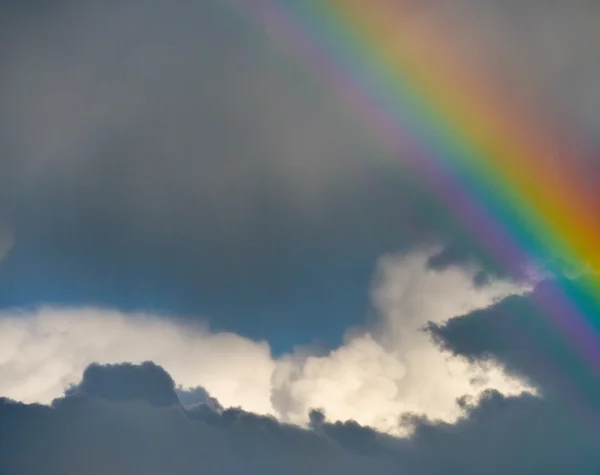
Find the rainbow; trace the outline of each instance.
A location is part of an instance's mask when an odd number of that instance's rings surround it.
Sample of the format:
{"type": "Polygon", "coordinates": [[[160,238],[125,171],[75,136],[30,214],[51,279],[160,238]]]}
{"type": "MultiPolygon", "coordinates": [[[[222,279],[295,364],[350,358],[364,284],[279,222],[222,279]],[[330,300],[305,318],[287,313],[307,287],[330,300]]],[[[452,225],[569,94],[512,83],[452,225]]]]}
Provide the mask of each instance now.
{"type": "Polygon", "coordinates": [[[309,62],[329,83],[333,90],[346,100],[392,153],[411,166],[493,258],[518,278],[533,263],[556,275],[563,274],[560,262],[589,270],[576,280],[560,279],[553,281],[551,291],[537,297],[536,304],[594,378],[600,376],[600,314],[598,303],[600,287],[600,188],[591,180],[597,159],[583,147],[565,147],[555,124],[540,113],[533,103],[493,81],[491,73],[478,63],[465,44],[447,33],[447,29],[410,21],[407,1],[393,0],[253,0],[251,9],[287,52],[309,62]]]}

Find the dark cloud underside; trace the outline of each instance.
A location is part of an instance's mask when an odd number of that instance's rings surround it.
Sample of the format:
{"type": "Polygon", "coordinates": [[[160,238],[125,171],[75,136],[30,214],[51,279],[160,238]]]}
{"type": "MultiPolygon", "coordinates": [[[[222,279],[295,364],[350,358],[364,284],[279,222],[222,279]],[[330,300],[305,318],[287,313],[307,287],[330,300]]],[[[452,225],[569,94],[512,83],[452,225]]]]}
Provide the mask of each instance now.
{"type": "Polygon", "coordinates": [[[596,299],[586,294],[579,281],[563,278],[556,281],[546,281],[538,284],[532,294],[510,297],[491,307],[455,318],[442,325],[430,324],[429,331],[443,348],[473,361],[495,360],[500,362],[511,372],[526,377],[548,397],[557,397],[590,406],[596,410],[600,409],[600,381],[594,367],[586,357],[582,339],[588,337],[577,328],[582,322],[588,332],[593,332],[600,310],[596,299]],[[583,313],[559,311],[557,318],[539,302],[553,303],[558,287],[570,302],[580,305],[583,313]]]}
{"type": "Polygon", "coordinates": [[[81,384],[71,389],[66,397],[54,401],[52,407],[19,404],[0,399],[0,472],[4,474],[125,473],[130,475],[169,473],[180,475],[191,473],[238,474],[404,474],[411,475],[485,473],[496,475],[538,473],[562,475],[566,473],[594,473],[600,468],[599,441],[580,431],[568,411],[558,411],[547,401],[530,396],[507,398],[491,392],[475,405],[465,404],[466,416],[455,425],[439,424],[408,417],[403,418],[416,428],[411,439],[397,439],[377,433],[352,422],[331,424],[318,412],[312,413],[310,430],[280,424],[273,420],[234,409],[223,411],[201,404],[184,409],[178,404],[174,383],[162,369],[150,363],[141,366],[123,365],[88,368],[81,384]]]}

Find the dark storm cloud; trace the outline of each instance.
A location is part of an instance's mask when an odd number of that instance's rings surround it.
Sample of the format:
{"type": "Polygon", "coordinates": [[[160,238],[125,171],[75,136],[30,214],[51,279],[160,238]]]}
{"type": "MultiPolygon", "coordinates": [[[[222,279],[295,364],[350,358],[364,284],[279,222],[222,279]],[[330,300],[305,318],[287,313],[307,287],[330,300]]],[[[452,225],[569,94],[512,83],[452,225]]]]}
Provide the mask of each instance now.
{"type": "Polygon", "coordinates": [[[600,467],[599,438],[582,431],[569,411],[557,410],[548,401],[530,396],[509,399],[491,391],[478,402],[462,401],[467,415],[455,424],[440,424],[408,416],[404,416],[404,423],[413,425],[415,434],[409,439],[397,439],[360,426],[354,422],[329,423],[317,410],[312,413],[309,431],[235,409],[213,409],[201,404],[185,410],[176,401],[175,387],[170,377],[159,367],[147,362],[144,366],[96,366],[87,371],[81,384],[71,389],[65,397],[55,400],[51,407],[21,404],[0,399],[0,472],[7,475],[76,473],[181,474],[195,473],[234,474],[357,474],[456,475],[468,473],[487,473],[493,475],[532,473],[559,475],[567,473],[595,474],[600,467]],[[164,404],[167,393],[170,405],[164,404]]]}
{"type": "Polygon", "coordinates": [[[600,51],[596,46],[600,38],[598,23],[600,16],[600,4],[593,0],[577,0],[570,2],[555,1],[525,0],[519,2],[495,0],[460,0],[450,3],[438,2],[462,23],[466,30],[494,63],[514,69],[516,80],[527,82],[546,108],[547,119],[555,120],[565,128],[565,139],[572,134],[592,141],[595,146],[600,145],[600,123],[597,112],[600,107],[600,89],[597,82],[600,77],[600,51]]]}
{"type": "Polygon", "coordinates": [[[428,230],[436,220],[420,216],[427,199],[400,169],[390,178],[382,152],[342,105],[304,66],[285,56],[242,11],[223,1],[183,2],[129,0],[109,3],[58,1],[10,5],[5,23],[13,26],[3,33],[0,85],[0,129],[2,202],[16,232],[15,248],[0,270],[0,305],[12,306],[44,301],[72,304],[93,302],[124,307],[151,307],[182,314],[220,314],[225,326],[247,333],[250,325],[239,321],[240,308],[253,309],[273,326],[293,307],[294,317],[346,315],[354,308],[356,322],[362,317],[371,269],[379,255],[430,237],[428,230]],[[346,305],[330,298],[333,288],[357,297],[346,305]]]}
{"type": "Polygon", "coordinates": [[[177,395],[173,389],[174,383],[170,375],[156,365],[149,363],[136,366],[125,364],[108,366],[92,365],[85,370],[81,384],[65,392],[67,396],[80,393],[114,402],[121,402],[139,399],[144,400],[153,406],[162,407],[167,407],[175,405],[179,402],[177,395]]]}
{"type": "Polygon", "coordinates": [[[430,324],[428,330],[443,348],[473,361],[493,360],[501,363],[510,372],[526,378],[547,397],[568,401],[578,400],[578,404],[589,405],[597,411],[600,407],[600,381],[594,367],[583,357],[582,331],[597,333],[595,316],[600,315],[600,307],[595,299],[586,294],[585,287],[577,280],[562,278],[554,281],[544,281],[538,284],[531,294],[509,297],[491,307],[452,319],[442,325],[430,324]],[[563,313],[554,302],[558,287],[570,302],[575,302],[585,310],[583,314],[563,313]],[[561,313],[562,326],[547,307],[541,306],[539,302],[545,302],[561,313]],[[586,331],[576,328],[582,318],[589,327],[586,331]],[[575,331],[569,336],[570,329],[575,331]]]}
{"type": "MultiPolygon", "coordinates": [[[[390,460],[376,460],[348,452],[328,438],[234,409],[218,413],[201,406],[194,407],[188,413],[175,403],[170,407],[154,404],[158,395],[170,391],[175,398],[175,387],[163,370],[148,364],[143,368],[130,366],[95,369],[104,373],[102,379],[104,386],[89,394],[82,388],[73,388],[72,395],[55,401],[52,407],[26,406],[3,401],[0,407],[3,423],[0,427],[0,471],[4,474],[35,473],[54,474],[70,472],[95,474],[124,472],[132,475],[162,473],[182,474],[207,472],[215,474],[312,473],[361,473],[373,467],[392,474],[390,460]],[[146,388],[134,395],[130,388],[122,389],[122,377],[126,372],[146,388]],[[105,400],[99,393],[112,395],[105,400]],[[29,431],[39,425],[40,431],[29,431]]],[[[82,386],[90,385],[84,378],[82,386]]]]}
{"type": "MultiPolygon", "coordinates": [[[[399,165],[399,157],[387,157],[348,109],[309,67],[293,58],[237,7],[235,0],[102,2],[59,0],[44,1],[3,1],[0,19],[0,221],[11,225],[0,225],[0,254],[13,242],[12,252],[0,268],[0,306],[17,306],[40,302],[71,304],[97,303],[125,308],[154,308],[178,314],[212,314],[214,324],[259,338],[285,333],[292,318],[306,323],[295,331],[302,343],[314,335],[323,318],[330,322],[331,335],[341,335],[341,328],[361,321],[367,301],[365,293],[375,261],[381,254],[435,241],[450,244],[434,265],[442,267],[457,261],[481,260],[489,269],[499,270],[432,194],[399,165]],[[240,313],[253,315],[241,321],[240,313]]],[[[566,102],[569,96],[549,78],[565,78],[572,70],[585,87],[578,88],[576,104],[592,105],[597,82],[593,44],[593,4],[585,10],[557,5],[547,9],[530,0],[519,7],[500,2],[463,0],[451,12],[476,33],[491,32],[485,45],[502,45],[512,56],[534,58],[536,77],[549,81],[543,88],[566,102]],[[580,55],[558,48],[546,52],[543,39],[554,31],[580,55]]],[[[441,3],[427,2],[427,8],[447,14],[441,3]]]]}

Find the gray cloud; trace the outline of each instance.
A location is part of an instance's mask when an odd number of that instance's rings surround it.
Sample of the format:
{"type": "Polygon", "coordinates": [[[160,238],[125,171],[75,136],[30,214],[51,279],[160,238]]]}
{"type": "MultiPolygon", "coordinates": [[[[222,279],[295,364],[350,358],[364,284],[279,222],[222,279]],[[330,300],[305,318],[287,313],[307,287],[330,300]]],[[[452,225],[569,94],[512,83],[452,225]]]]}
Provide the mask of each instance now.
{"type": "Polygon", "coordinates": [[[351,187],[361,178],[367,148],[360,149],[359,131],[340,111],[341,104],[328,98],[327,92],[307,74],[300,82],[293,78],[303,70],[274,52],[259,31],[253,32],[248,21],[242,20],[222,2],[213,0],[200,4],[155,2],[151,4],[131,0],[122,3],[98,6],[91,2],[56,2],[42,25],[32,10],[31,21],[8,41],[8,67],[3,75],[3,141],[11,153],[16,185],[31,194],[59,186],[63,199],[81,197],[87,206],[116,204],[112,212],[133,217],[153,231],[171,227],[192,216],[227,235],[233,222],[256,219],[266,200],[278,196],[273,206],[300,208],[311,202],[322,205],[323,195],[339,193],[337,189],[351,187]]]}
{"type": "MultiPolygon", "coordinates": [[[[294,303],[307,299],[293,289],[315,286],[316,301],[328,301],[339,276],[366,269],[384,252],[434,240],[451,244],[429,263],[438,270],[460,260],[481,259],[481,252],[408,172],[389,173],[389,158],[315,75],[280,51],[224,2],[140,2],[58,1],[6,1],[0,20],[0,258],[15,240],[15,245],[0,269],[0,304],[23,304],[55,297],[90,302],[112,300],[125,306],[164,304],[178,311],[198,308],[210,297],[242,307],[282,299],[294,303]]],[[[600,469],[598,428],[600,388],[595,375],[573,358],[561,335],[549,327],[528,296],[514,296],[493,307],[429,326],[443,348],[472,362],[496,361],[538,387],[542,396],[506,397],[490,391],[480,400],[461,399],[465,415],[454,424],[434,422],[409,415],[402,420],[414,429],[411,439],[394,439],[351,422],[328,422],[322,413],[312,412],[310,431],[239,410],[225,410],[202,389],[176,391],[170,377],[152,365],[89,368],[82,382],[49,407],[0,401],[0,473],[195,473],[300,473],[447,474],[596,473],[600,469]],[[559,374],[572,375],[588,397],[586,404],[574,403],[559,374]]],[[[599,97],[598,3],[591,1],[564,2],[465,0],[459,3],[427,2],[424,12],[449,17],[481,47],[481,56],[539,96],[567,134],[577,133],[597,141],[599,97]]],[[[298,376],[282,393],[282,399],[305,412],[305,394],[318,394],[298,376]]],[[[348,362],[343,351],[301,367],[310,377],[316,365],[348,362]]],[[[244,348],[270,368],[269,348],[248,344],[244,348]]],[[[268,327],[290,330],[285,315],[279,315],[268,327]]],[[[48,337],[36,357],[42,358],[59,340],[48,337]]],[[[393,336],[406,334],[406,326],[391,325],[393,336]]],[[[384,303],[395,299],[392,292],[380,296],[384,303]]],[[[483,273],[476,280],[484,288],[487,280],[483,273]]],[[[259,317],[247,319],[257,327],[259,317]]],[[[543,283],[534,292],[546,292],[543,283]]]]}
{"type": "Polygon", "coordinates": [[[471,37],[481,52],[481,56],[489,58],[486,64],[508,70],[516,84],[527,85],[527,90],[545,105],[548,119],[565,128],[565,140],[572,133],[587,140],[592,139],[598,146],[600,137],[600,125],[597,112],[600,107],[600,90],[597,85],[600,77],[600,53],[595,46],[600,40],[598,25],[600,10],[599,3],[592,0],[578,0],[571,2],[530,0],[520,1],[476,0],[460,0],[451,4],[439,1],[447,17],[453,17],[455,22],[463,27],[462,32],[471,37]]]}
{"type": "Polygon", "coordinates": [[[600,398],[600,384],[594,367],[582,355],[581,331],[595,332],[594,316],[600,314],[598,302],[585,291],[579,280],[561,279],[541,281],[530,294],[509,297],[488,308],[475,311],[440,324],[430,323],[427,328],[442,348],[471,361],[492,361],[501,363],[509,372],[526,378],[535,386],[540,388],[545,397],[592,407],[598,411],[600,398]],[[577,329],[578,320],[585,317],[574,313],[567,314],[568,321],[564,321],[569,330],[574,330],[575,339],[568,335],[566,329],[559,326],[546,309],[540,307],[539,302],[552,302],[558,285],[569,301],[580,306],[590,327],[586,330],[577,329]]]}
{"type": "MultiPolygon", "coordinates": [[[[435,239],[450,243],[452,259],[469,260],[482,252],[413,177],[388,157],[340,99],[305,65],[292,58],[237,9],[236,2],[213,0],[198,3],[130,0],[100,4],[57,0],[49,2],[8,2],[3,19],[0,84],[0,194],[3,211],[11,217],[17,233],[15,257],[0,283],[12,304],[26,303],[34,279],[57,281],[58,291],[49,285],[32,299],[43,300],[62,292],[68,297],[100,302],[119,292],[140,306],[151,295],[164,294],[165,306],[182,301],[180,312],[196,308],[211,295],[223,300],[235,290],[253,288],[237,299],[251,305],[253,299],[305,299],[298,289],[298,279],[316,281],[309,255],[338,275],[344,273],[350,258],[363,272],[382,253],[435,239]]],[[[418,10],[429,16],[443,15],[477,38],[490,62],[529,73],[528,80],[545,93],[558,114],[586,116],[595,103],[597,78],[594,20],[599,17],[594,2],[553,3],[542,8],[536,1],[514,3],[466,0],[449,8],[442,2],[429,2],[418,10]],[[586,84],[576,88],[577,98],[569,90],[571,76],[586,84]]],[[[335,284],[322,270],[322,287],[335,284]]]]}
{"type": "Polygon", "coordinates": [[[501,475],[528,473],[562,474],[567,473],[594,473],[600,468],[599,439],[580,430],[569,411],[558,411],[547,401],[530,396],[507,398],[492,392],[476,402],[463,402],[468,412],[456,425],[440,424],[405,415],[404,423],[414,426],[412,438],[397,439],[360,426],[354,422],[328,423],[320,412],[312,412],[310,430],[280,424],[274,420],[235,409],[216,411],[202,405],[185,410],[176,402],[167,407],[157,402],[170,393],[169,400],[176,399],[175,386],[164,370],[150,363],[140,366],[95,367],[86,373],[82,383],[48,406],[24,405],[0,399],[3,423],[0,427],[0,471],[7,474],[55,474],[68,472],[149,474],[160,473],[188,474],[201,471],[226,474],[288,473],[293,474],[371,473],[412,475],[482,473],[501,475]]]}
{"type": "MultiPolygon", "coordinates": [[[[351,264],[357,271],[356,291],[367,284],[373,261],[383,253],[429,237],[431,224],[419,216],[426,199],[402,172],[389,179],[381,149],[318,77],[271,45],[259,27],[220,0],[192,3],[132,0],[108,3],[54,1],[44,6],[14,7],[13,20],[20,28],[10,28],[2,47],[6,65],[0,74],[0,144],[7,151],[1,155],[3,204],[17,231],[12,259],[0,269],[0,302],[11,307],[38,302],[99,302],[121,307],[159,308],[181,314],[213,313],[228,330],[242,324],[232,316],[241,308],[255,307],[256,319],[269,319],[269,328],[286,327],[286,312],[294,305],[310,306],[295,313],[316,315],[318,302],[329,306],[331,289],[351,264]]],[[[319,315],[344,313],[332,304],[319,315]]],[[[355,301],[357,319],[364,309],[355,301]]]]}
{"type": "Polygon", "coordinates": [[[84,372],[81,383],[65,392],[66,396],[84,394],[113,402],[122,402],[134,400],[143,400],[153,406],[160,407],[167,407],[175,405],[180,401],[174,389],[174,381],[164,370],[160,371],[154,364],[146,362],[137,367],[127,364],[102,366],[95,364],[88,366],[84,372]]]}

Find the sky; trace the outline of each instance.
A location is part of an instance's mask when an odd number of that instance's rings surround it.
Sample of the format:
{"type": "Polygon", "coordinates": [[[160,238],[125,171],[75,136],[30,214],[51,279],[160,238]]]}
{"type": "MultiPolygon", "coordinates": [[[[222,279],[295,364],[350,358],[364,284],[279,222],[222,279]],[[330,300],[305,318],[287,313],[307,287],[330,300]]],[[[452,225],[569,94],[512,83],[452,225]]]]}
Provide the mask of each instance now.
{"type": "MultiPolygon", "coordinates": [[[[600,380],[596,371],[571,357],[534,303],[553,285],[545,274],[517,280],[500,267],[402,157],[395,156],[315,71],[283,46],[241,0],[131,0],[100,2],[89,0],[0,0],[0,474],[79,473],[351,474],[356,473],[423,475],[443,474],[600,474],[600,380]],[[571,379],[586,391],[574,391],[571,379]]],[[[419,21],[451,23],[477,46],[481,61],[532,94],[565,133],[600,147],[600,7],[595,1],[473,0],[415,2],[395,0],[419,21]]],[[[577,276],[552,276],[569,286],[577,276]]]]}

